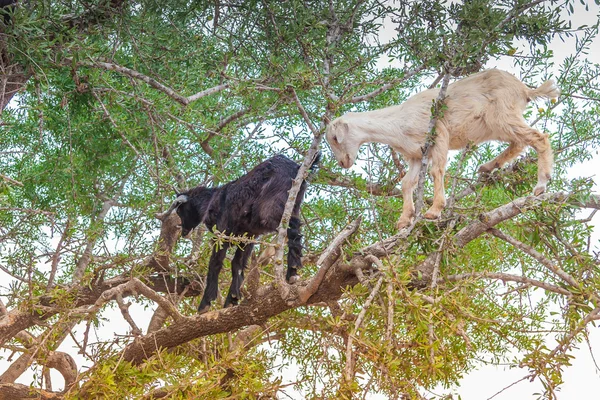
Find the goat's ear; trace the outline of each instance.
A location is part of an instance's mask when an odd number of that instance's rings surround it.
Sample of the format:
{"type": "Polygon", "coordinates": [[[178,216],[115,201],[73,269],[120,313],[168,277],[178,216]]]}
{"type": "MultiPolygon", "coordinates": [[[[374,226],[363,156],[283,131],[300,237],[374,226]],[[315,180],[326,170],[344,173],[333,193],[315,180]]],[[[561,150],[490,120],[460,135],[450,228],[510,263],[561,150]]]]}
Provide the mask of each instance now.
{"type": "Polygon", "coordinates": [[[347,123],[343,122],[339,122],[337,128],[337,136],[336,134],[337,143],[342,143],[345,137],[348,133],[349,131],[349,127],[347,123]]]}

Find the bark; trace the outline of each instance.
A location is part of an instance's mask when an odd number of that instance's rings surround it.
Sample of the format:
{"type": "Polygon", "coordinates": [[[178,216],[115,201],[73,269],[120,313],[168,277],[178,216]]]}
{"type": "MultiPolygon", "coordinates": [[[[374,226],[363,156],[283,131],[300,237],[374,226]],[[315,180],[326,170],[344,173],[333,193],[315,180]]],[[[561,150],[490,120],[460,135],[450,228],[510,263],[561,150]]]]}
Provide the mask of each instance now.
{"type": "Polygon", "coordinates": [[[62,394],[33,388],[20,384],[0,384],[0,400],[18,400],[25,399],[48,400],[57,400],[63,398],[62,394]]]}
{"type": "MultiPolygon", "coordinates": [[[[2,54],[0,57],[0,117],[3,111],[14,96],[23,89],[31,76],[30,72],[26,71],[24,66],[17,64],[10,65],[10,59],[7,59],[8,55],[2,54]]],[[[3,46],[2,39],[0,39],[0,47],[3,46]]]]}
{"type": "MultiPolygon", "coordinates": [[[[44,312],[38,313],[35,305],[33,309],[25,310],[14,309],[0,319],[0,346],[23,330],[38,324],[64,310],[60,308],[53,309],[54,299],[50,296],[42,296],[40,300],[40,305],[44,307],[44,312]]],[[[65,296],[72,296],[76,299],[71,307],[74,308],[93,304],[107,291],[130,281],[132,277],[128,274],[97,283],[84,287],[77,286],[72,288],[65,296]]],[[[166,276],[157,275],[146,278],[146,283],[152,290],[162,293],[173,293],[182,294],[186,289],[185,296],[197,296],[202,293],[194,285],[190,285],[189,282],[182,279],[176,279],[166,276]]]]}
{"type": "MultiPolygon", "coordinates": [[[[567,195],[563,193],[549,193],[538,196],[531,196],[520,198],[486,213],[481,214],[478,221],[473,222],[469,224],[456,233],[452,239],[452,246],[455,248],[461,248],[484,233],[489,229],[504,221],[512,218],[534,207],[538,206],[545,201],[561,203],[567,201],[567,195]]],[[[437,252],[428,256],[427,259],[417,266],[415,275],[420,274],[421,278],[416,277],[414,282],[416,286],[420,287],[429,283],[434,269],[437,252]]]]}
{"type": "MultiPolygon", "coordinates": [[[[259,294],[249,302],[243,302],[237,306],[210,312],[197,316],[184,318],[180,322],[174,323],[170,326],[135,340],[126,347],[122,355],[123,360],[128,361],[134,364],[139,364],[159,350],[172,348],[200,337],[221,333],[233,331],[246,326],[263,324],[270,318],[293,308],[280,294],[274,284],[259,288],[259,294]]],[[[348,268],[337,268],[333,266],[320,286],[313,296],[309,298],[307,305],[336,300],[341,297],[345,288],[358,284],[358,277],[348,268]]]]}

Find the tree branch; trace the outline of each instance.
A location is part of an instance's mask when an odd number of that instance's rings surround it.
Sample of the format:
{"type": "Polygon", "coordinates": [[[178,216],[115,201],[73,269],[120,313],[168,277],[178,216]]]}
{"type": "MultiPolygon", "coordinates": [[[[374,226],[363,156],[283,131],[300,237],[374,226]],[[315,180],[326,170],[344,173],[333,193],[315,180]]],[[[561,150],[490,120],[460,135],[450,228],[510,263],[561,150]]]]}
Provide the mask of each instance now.
{"type": "MultiPolygon", "coordinates": [[[[76,65],[103,69],[109,71],[114,71],[130,77],[137,80],[140,80],[146,83],[150,86],[165,94],[184,106],[186,106],[195,101],[212,94],[217,93],[226,89],[231,85],[227,84],[222,84],[209,88],[187,97],[181,95],[173,89],[159,82],[155,79],[147,76],[137,71],[114,63],[96,61],[92,63],[84,63],[80,62],[76,65]]],[[[62,65],[71,66],[74,61],[71,59],[65,58],[62,65]]]]}
{"type": "Polygon", "coordinates": [[[58,400],[63,399],[63,395],[60,393],[52,392],[44,390],[32,388],[22,384],[17,384],[9,383],[7,384],[0,384],[0,400],[18,400],[22,399],[53,400],[58,400]]]}
{"type": "Polygon", "coordinates": [[[362,218],[358,218],[345,227],[326,248],[319,258],[316,265],[319,269],[315,275],[309,280],[307,285],[299,291],[298,298],[299,304],[305,304],[308,300],[317,290],[323,281],[329,269],[339,257],[341,253],[341,248],[348,238],[356,232],[360,224],[362,218]]]}
{"type": "MultiPolygon", "coordinates": [[[[352,353],[353,338],[357,333],[366,315],[366,313],[377,294],[378,294],[383,281],[384,275],[382,272],[380,277],[371,291],[369,296],[365,302],[362,309],[357,318],[354,325],[354,329],[352,333],[348,335],[348,338],[346,348],[346,362],[343,374],[344,380],[347,385],[352,382],[354,375],[354,359],[352,353]]],[[[382,263],[378,260],[380,265],[382,263]]]]}
{"type": "Polygon", "coordinates": [[[570,275],[553,263],[542,254],[533,248],[521,242],[507,234],[495,228],[490,228],[488,232],[510,244],[527,254],[546,267],[568,284],[576,288],[580,286],[578,282],[570,275]]]}
{"type": "Polygon", "coordinates": [[[369,93],[362,95],[352,97],[348,102],[355,104],[360,102],[367,101],[390,89],[403,82],[411,78],[416,75],[420,72],[426,69],[426,66],[423,64],[416,68],[409,70],[405,71],[401,78],[394,79],[378,88],[369,93]]]}
{"type": "Polygon", "coordinates": [[[384,185],[367,181],[364,184],[364,189],[362,186],[362,182],[358,183],[353,182],[349,177],[332,173],[327,174],[327,171],[325,176],[320,172],[319,177],[315,183],[323,184],[331,186],[345,187],[367,192],[371,195],[376,196],[385,196],[402,197],[402,192],[398,187],[385,184],[384,185]]]}
{"type": "Polygon", "coordinates": [[[23,183],[20,182],[2,174],[0,174],[0,178],[14,185],[16,185],[22,187],[23,187],[23,183]]]}
{"type": "Polygon", "coordinates": [[[277,230],[275,262],[275,271],[276,281],[282,297],[288,298],[291,290],[285,280],[283,264],[284,243],[287,236],[287,230],[289,226],[289,221],[302,183],[308,176],[309,169],[316,157],[323,135],[323,128],[319,131],[315,128],[299,100],[293,88],[291,89],[294,99],[307,124],[314,135],[311,145],[300,168],[289,192],[287,201],[284,210],[281,221],[277,230]]]}
{"type": "MultiPolygon", "coordinates": [[[[450,244],[456,248],[461,248],[484,233],[489,229],[502,222],[512,218],[544,202],[553,202],[558,203],[567,201],[568,196],[563,193],[546,193],[539,196],[529,196],[516,199],[509,203],[486,213],[481,214],[478,221],[473,222],[467,225],[454,235],[450,244]]],[[[416,271],[422,275],[422,281],[415,280],[415,284],[418,286],[425,284],[431,279],[437,253],[433,253],[426,258],[422,263],[417,266],[416,271]]]]}
{"type": "Polygon", "coordinates": [[[439,279],[437,284],[442,284],[446,282],[454,282],[471,279],[489,279],[500,280],[504,282],[516,282],[531,286],[538,287],[551,292],[567,296],[571,296],[571,292],[566,289],[544,282],[523,276],[514,275],[505,273],[483,272],[474,272],[472,273],[466,273],[447,276],[439,279]]]}

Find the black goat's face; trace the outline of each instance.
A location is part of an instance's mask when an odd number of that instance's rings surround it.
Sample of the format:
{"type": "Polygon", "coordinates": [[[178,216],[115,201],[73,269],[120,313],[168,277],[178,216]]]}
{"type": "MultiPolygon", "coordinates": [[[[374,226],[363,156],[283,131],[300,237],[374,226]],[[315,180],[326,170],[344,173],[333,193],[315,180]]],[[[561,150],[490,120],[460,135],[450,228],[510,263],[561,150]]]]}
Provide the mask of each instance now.
{"type": "Polygon", "coordinates": [[[181,237],[187,237],[190,232],[201,223],[201,218],[197,209],[195,206],[188,202],[179,205],[177,209],[177,213],[181,220],[181,237]]]}

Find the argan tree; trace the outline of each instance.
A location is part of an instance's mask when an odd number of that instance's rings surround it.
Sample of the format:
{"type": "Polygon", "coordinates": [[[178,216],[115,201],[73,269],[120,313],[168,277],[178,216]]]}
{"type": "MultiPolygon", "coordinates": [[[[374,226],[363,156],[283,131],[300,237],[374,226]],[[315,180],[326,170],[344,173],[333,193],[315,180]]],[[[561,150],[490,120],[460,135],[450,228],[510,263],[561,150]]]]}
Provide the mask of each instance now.
{"type": "MultiPolygon", "coordinates": [[[[391,398],[431,398],[434,387],[449,395],[460,378],[480,365],[505,363],[522,369],[524,378],[543,383],[543,398],[554,399],[574,347],[587,338],[588,329],[600,316],[600,274],[597,243],[590,243],[592,215],[600,206],[591,178],[570,179],[569,168],[594,156],[599,146],[600,66],[587,59],[599,25],[577,26],[575,15],[597,5],[575,1],[473,0],[464,2],[351,0],[308,1],[292,0],[145,0],[19,0],[0,3],[0,331],[1,357],[0,394],[1,399],[136,398],[273,398],[286,395],[307,398],[362,398],[375,393],[391,398]],[[393,150],[378,144],[363,147],[357,168],[343,172],[322,140],[327,123],[341,114],[398,104],[413,94],[500,64],[533,87],[552,77],[563,92],[557,101],[532,103],[525,116],[531,125],[549,134],[557,161],[547,193],[533,197],[537,155],[529,151],[501,170],[481,176],[476,169],[502,152],[503,146],[494,142],[453,154],[446,177],[447,206],[439,221],[423,221],[420,212],[431,199],[431,182],[423,173],[416,198],[418,217],[410,227],[399,232],[394,229],[403,201],[398,186],[406,165],[393,150]],[[303,163],[276,235],[232,240],[257,243],[247,271],[242,303],[222,309],[222,299],[205,315],[194,313],[203,289],[212,242],[224,239],[223,233],[197,229],[189,240],[181,238],[177,214],[158,220],[154,215],[167,209],[178,191],[198,185],[219,185],[234,179],[277,152],[303,163]],[[324,153],[320,171],[311,178],[302,213],[306,248],[300,282],[290,285],[284,280],[285,236],[293,199],[317,149],[324,153]],[[130,326],[127,335],[113,335],[117,318],[130,326]],[[548,45],[562,41],[569,54],[556,56],[548,45]],[[285,376],[282,365],[294,365],[295,376],[285,376]]],[[[442,95],[431,119],[444,115],[442,95]]],[[[436,135],[430,131],[423,162],[436,135]]],[[[231,278],[222,273],[223,289],[231,278]]]]}

